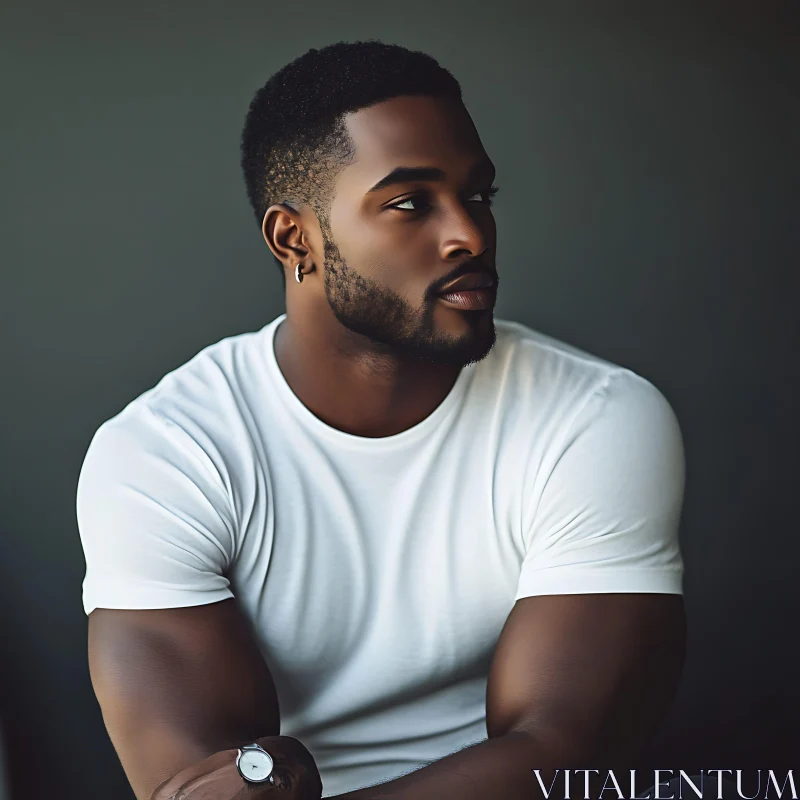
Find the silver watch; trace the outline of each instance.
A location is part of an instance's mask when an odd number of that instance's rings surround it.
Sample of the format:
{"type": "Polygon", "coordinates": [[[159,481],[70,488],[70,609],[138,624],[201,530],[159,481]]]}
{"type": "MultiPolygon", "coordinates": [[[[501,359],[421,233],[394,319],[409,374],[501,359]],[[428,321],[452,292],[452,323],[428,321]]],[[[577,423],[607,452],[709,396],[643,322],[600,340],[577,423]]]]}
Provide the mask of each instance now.
{"type": "Polygon", "coordinates": [[[275,781],[273,774],[274,760],[260,745],[253,743],[243,745],[239,748],[235,763],[240,775],[249,783],[268,783],[274,785],[275,781]]]}

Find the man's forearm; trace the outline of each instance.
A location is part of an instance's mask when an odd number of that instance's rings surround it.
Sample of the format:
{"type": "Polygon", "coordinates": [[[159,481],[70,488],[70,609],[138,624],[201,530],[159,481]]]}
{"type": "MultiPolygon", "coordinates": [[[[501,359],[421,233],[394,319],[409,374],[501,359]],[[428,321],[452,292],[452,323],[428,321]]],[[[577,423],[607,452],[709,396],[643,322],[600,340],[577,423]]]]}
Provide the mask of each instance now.
{"type": "MultiPolygon", "coordinates": [[[[537,770],[547,793],[553,798],[558,798],[557,789],[550,795],[550,788],[557,770],[593,767],[598,765],[574,763],[575,755],[570,759],[570,763],[561,763],[560,756],[546,748],[527,733],[513,732],[502,736],[491,738],[447,756],[414,772],[382,784],[337,795],[329,800],[496,800],[542,800],[546,797],[533,770],[537,770]]],[[[591,775],[590,792],[597,777],[591,775]]],[[[584,794],[582,785],[577,793],[581,798],[584,794]]]]}
{"type": "Polygon", "coordinates": [[[157,786],[150,796],[150,800],[239,800],[245,798],[256,800],[278,796],[286,800],[321,800],[322,784],[313,757],[300,741],[290,736],[273,735],[257,738],[254,742],[265,748],[272,757],[274,763],[273,774],[274,784],[247,784],[239,773],[235,765],[238,748],[219,751],[202,760],[187,766],[157,786]]]}
{"type": "MultiPolygon", "coordinates": [[[[328,800],[548,800],[560,800],[559,789],[554,786],[556,776],[560,787],[563,770],[590,769],[588,791],[584,793],[584,786],[573,786],[575,796],[597,798],[600,790],[598,764],[588,763],[576,751],[558,752],[525,732],[511,732],[465,748],[406,775],[384,783],[333,796],[328,800]]],[[[234,766],[235,750],[221,751],[196,764],[190,765],[157,788],[149,800],[239,800],[244,797],[252,798],[280,796],[290,800],[320,800],[322,785],[313,758],[301,742],[291,737],[275,736],[255,740],[275,756],[277,786],[246,785],[234,766]]],[[[602,764],[604,770],[618,765],[602,764]]]]}

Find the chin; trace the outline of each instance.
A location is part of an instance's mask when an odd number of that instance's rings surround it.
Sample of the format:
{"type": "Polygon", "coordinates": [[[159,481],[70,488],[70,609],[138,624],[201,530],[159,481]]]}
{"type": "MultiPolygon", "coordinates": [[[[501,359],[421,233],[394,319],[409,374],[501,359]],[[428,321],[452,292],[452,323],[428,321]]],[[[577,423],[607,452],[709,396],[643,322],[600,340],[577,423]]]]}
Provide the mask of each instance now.
{"type": "Polygon", "coordinates": [[[483,315],[481,319],[477,320],[464,332],[459,335],[453,331],[445,328],[437,331],[436,342],[431,348],[426,359],[438,363],[454,366],[466,366],[480,361],[488,355],[496,342],[496,332],[491,312],[462,312],[466,314],[474,314],[479,313],[483,315]]]}

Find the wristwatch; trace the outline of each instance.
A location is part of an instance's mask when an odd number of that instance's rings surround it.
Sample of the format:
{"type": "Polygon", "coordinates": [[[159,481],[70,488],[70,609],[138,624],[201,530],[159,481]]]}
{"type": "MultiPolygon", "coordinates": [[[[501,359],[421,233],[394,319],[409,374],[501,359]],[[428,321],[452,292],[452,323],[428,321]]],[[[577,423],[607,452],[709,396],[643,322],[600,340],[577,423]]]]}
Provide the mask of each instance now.
{"type": "Polygon", "coordinates": [[[273,767],[274,763],[273,758],[259,745],[255,743],[239,746],[235,764],[240,775],[249,783],[268,783],[274,785],[273,767]]]}

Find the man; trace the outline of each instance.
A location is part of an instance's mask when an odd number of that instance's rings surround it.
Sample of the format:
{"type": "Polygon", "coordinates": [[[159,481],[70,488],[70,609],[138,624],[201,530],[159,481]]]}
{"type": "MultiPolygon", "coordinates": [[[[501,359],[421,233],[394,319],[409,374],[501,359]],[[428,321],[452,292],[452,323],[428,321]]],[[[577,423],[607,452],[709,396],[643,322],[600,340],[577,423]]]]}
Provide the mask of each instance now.
{"type": "Polygon", "coordinates": [[[100,427],[89,446],[78,485],[77,512],[87,566],[84,588],[91,676],[107,728],[137,798],[344,797],[353,799],[540,798],[561,770],[627,768],[661,722],[678,683],[684,657],[683,566],[677,536],[685,469],[680,431],[668,402],[652,384],[632,372],[509,321],[492,320],[497,285],[495,224],[491,207],[495,170],[464,107],[458,82],[428,55],[377,42],[355,42],[309,51],[273,76],[251,103],[242,137],[242,166],[255,217],[285,279],[286,312],[260,329],[210,345],[100,427]]]}

